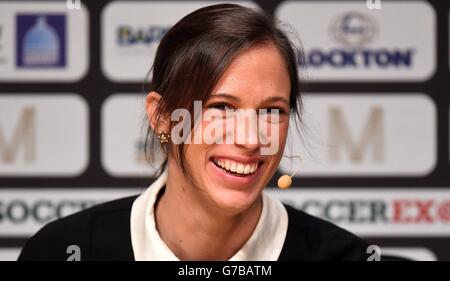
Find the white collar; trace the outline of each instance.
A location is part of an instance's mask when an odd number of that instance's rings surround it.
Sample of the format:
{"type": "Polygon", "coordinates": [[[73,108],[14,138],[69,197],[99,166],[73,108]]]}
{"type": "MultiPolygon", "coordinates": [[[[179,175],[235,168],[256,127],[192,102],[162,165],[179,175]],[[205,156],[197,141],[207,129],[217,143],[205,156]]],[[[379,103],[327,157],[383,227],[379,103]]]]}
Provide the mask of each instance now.
{"type": "MultiPolygon", "coordinates": [[[[161,238],[156,228],[154,213],[154,204],[159,192],[166,182],[167,176],[167,168],[157,180],[152,183],[142,194],[137,197],[132,206],[130,220],[131,239],[135,261],[150,260],[177,261],[179,260],[168,247],[161,238]]],[[[277,260],[283,247],[287,231],[288,223],[288,216],[285,207],[277,200],[262,192],[263,204],[261,215],[254,231],[242,248],[229,260],[232,261],[266,261],[277,260]]]]}

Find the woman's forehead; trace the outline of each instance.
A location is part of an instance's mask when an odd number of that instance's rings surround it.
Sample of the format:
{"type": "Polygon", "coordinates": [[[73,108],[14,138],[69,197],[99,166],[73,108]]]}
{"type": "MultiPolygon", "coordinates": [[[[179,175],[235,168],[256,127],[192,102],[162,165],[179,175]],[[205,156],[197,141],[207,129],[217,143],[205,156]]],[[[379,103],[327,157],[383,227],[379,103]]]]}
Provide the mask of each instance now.
{"type": "Polygon", "coordinates": [[[289,93],[290,85],[290,78],[283,58],[277,48],[271,44],[252,47],[237,56],[231,63],[220,79],[212,93],[213,94],[221,92],[233,95],[242,95],[244,92],[249,94],[258,92],[258,96],[263,95],[272,95],[276,92],[280,93],[285,92],[289,93]]]}

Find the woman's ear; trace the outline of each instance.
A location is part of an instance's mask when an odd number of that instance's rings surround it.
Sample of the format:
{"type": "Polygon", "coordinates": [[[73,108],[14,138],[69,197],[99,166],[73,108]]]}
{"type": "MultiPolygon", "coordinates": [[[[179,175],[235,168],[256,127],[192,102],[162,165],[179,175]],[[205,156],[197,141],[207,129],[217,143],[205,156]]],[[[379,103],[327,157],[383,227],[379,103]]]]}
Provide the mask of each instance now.
{"type": "Polygon", "coordinates": [[[161,102],[161,97],[158,92],[153,91],[149,93],[148,92],[146,99],[146,108],[147,116],[149,123],[150,126],[155,132],[164,131],[162,130],[169,131],[169,120],[164,119],[166,118],[164,114],[161,114],[159,118],[159,125],[158,122],[158,108],[160,100],[161,102]]]}

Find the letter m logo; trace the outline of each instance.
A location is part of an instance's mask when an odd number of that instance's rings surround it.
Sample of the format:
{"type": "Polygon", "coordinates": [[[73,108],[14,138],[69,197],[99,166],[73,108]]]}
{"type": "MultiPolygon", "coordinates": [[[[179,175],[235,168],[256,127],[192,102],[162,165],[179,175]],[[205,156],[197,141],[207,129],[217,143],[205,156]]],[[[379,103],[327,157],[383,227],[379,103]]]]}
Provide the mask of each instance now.
{"type": "Polygon", "coordinates": [[[35,134],[35,108],[27,107],[23,109],[18,121],[13,129],[11,130],[12,134],[6,134],[6,130],[0,126],[0,162],[7,163],[12,163],[17,158],[16,156],[22,147],[25,162],[31,162],[35,160],[36,152],[35,154],[36,149],[35,134]],[[9,138],[5,137],[8,135],[12,136],[9,138]]]}
{"type": "Polygon", "coordinates": [[[377,9],[375,10],[380,10],[381,8],[381,0],[367,0],[366,4],[368,9],[372,10],[377,9]]]}

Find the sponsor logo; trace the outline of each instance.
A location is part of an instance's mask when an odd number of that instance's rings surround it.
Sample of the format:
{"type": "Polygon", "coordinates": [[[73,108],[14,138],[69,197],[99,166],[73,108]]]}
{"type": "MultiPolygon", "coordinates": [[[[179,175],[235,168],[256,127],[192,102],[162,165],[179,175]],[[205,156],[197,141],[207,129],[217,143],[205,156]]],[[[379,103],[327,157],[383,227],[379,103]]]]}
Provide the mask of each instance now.
{"type": "Polygon", "coordinates": [[[352,190],[346,189],[323,189],[317,190],[301,187],[301,189],[279,190],[268,190],[269,193],[284,202],[310,214],[332,222],[351,231],[363,236],[399,236],[403,235],[414,236],[428,235],[433,236],[447,236],[450,230],[450,192],[446,190],[441,190],[426,188],[417,191],[405,190],[396,190],[392,188],[381,188],[376,190],[360,188],[352,190]]]}
{"type": "Polygon", "coordinates": [[[331,22],[331,37],[338,43],[343,46],[327,50],[320,48],[313,48],[303,56],[298,56],[305,59],[304,61],[300,60],[300,64],[303,66],[320,68],[326,65],[341,70],[347,68],[366,68],[375,67],[379,68],[396,67],[403,67],[410,68],[414,62],[415,51],[414,47],[400,48],[372,48],[369,44],[376,40],[378,29],[377,22],[371,17],[360,12],[347,12],[338,16],[337,19],[331,22]]]}
{"type": "MultiPolygon", "coordinates": [[[[216,1],[186,1],[173,3],[165,1],[137,2],[114,1],[107,4],[102,13],[102,70],[108,78],[118,82],[133,81],[144,82],[151,67],[160,41],[167,31],[171,27],[182,18],[189,13],[202,7],[220,3],[216,1]]],[[[237,1],[234,3],[258,9],[257,5],[250,1],[237,1]]]]}
{"type": "Polygon", "coordinates": [[[70,199],[58,201],[45,199],[37,200],[31,203],[17,198],[17,199],[6,202],[0,200],[0,223],[8,222],[12,224],[19,225],[31,220],[40,224],[45,224],[53,220],[63,217],[92,206],[98,204],[103,201],[87,200],[74,200],[70,199]]]}
{"type": "Polygon", "coordinates": [[[307,126],[307,139],[303,138],[294,129],[290,131],[284,153],[279,168],[284,174],[291,174],[296,171],[301,175],[318,175],[322,176],[345,175],[402,175],[417,176],[429,174],[436,165],[436,145],[437,139],[436,118],[436,109],[433,101],[423,94],[405,94],[399,95],[388,93],[381,95],[360,95],[356,93],[352,95],[334,94],[304,95],[304,121],[307,126]],[[425,132],[418,138],[417,131],[425,132]]]}
{"type": "Polygon", "coordinates": [[[371,17],[362,13],[358,12],[348,12],[338,17],[333,23],[330,28],[332,36],[334,36],[335,40],[345,45],[352,46],[358,46],[366,44],[371,42],[377,34],[378,30],[378,26],[376,21],[371,17]]]}
{"type": "Polygon", "coordinates": [[[2,161],[6,164],[14,162],[16,159],[17,152],[23,147],[23,158],[25,162],[32,163],[36,161],[36,126],[35,107],[24,107],[22,113],[21,113],[13,134],[12,140],[8,143],[5,139],[3,131],[1,131],[0,136],[0,151],[2,151],[2,161]]]}
{"type": "Polygon", "coordinates": [[[0,190],[0,236],[30,236],[47,223],[56,219],[67,216],[74,213],[98,204],[115,199],[137,194],[143,190],[125,188],[120,190],[116,189],[109,189],[89,188],[89,190],[83,189],[68,189],[60,188],[58,189],[21,189],[19,190],[7,189],[0,190]]]}
{"type": "Polygon", "coordinates": [[[117,44],[122,47],[127,48],[134,46],[147,46],[153,44],[158,44],[170,27],[168,26],[158,26],[156,25],[145,28],[138,28],[128,25],[122,25],[117,28],[117,44]]]}
{"type": "Polygon", "coordinates": [[[64,14],[19,14],[17,17],[17,38],[16,63],[19,68],[61,67],[66,66],[66,18],[64,14]]]}
{"type": "Polygon", "coordinates": [[[435,200],[423,200],[417,199],[413,200],[403,199],[395,199],[389,202],[382,200],[373,199],[345,200],[336,199],[325,202],[318,200],[308,200],[298,205],[300,209],[315,215],[337,223],[364,223],[368,222],[373,223],[406,224],[414,225],[419,224],[430,224],[440,222],[450,224],[450,200],[445,200],[438,202],[435,200]]]}
{"type": "Polygon", "coordinates": [[[66,1],[0,1],[0,81],[14,82],[19,81],[35,82],[78,81],[87,73],[89,59],[88,48],[88,30],[88,11],[82,4],[80,9],[73,13],[66,8],[66,1]]]}
{"type": "Polygon", "coordinates": [[[435,13],[432,7],[427,2],[400,3],[392,2],[384,4],[386,8],[382,13],[376,13],[353,1],[342,1],[338,3],[325,3],[314,1],[305,1],[299,2],[287,1],[280,4],[276,12],[278,17],[292,25],[296,30],[299,38],[294,38],[295,43],[299,39],[303,42],[304,52],[298,54],[298,62],[301,74],[312,80],[347,80],[351,81],[364,80],[424,80],[429,78],[435,70],[436,62],[436,42],[435,13]],[[417,21],[418,16],[422,21],[417,21]],[[402,20],[398,21],[399,16],[402,20]]]}
{"type": "Polygon", "coordinates": [[[87,165],[88,159],[88,112],[86,103],[78,95],[66,94],[57,96],[37,95],[11,95],[5,94],[0,96],[0,176],[37,175],[74,176],[82,172],[87,165]]]}

